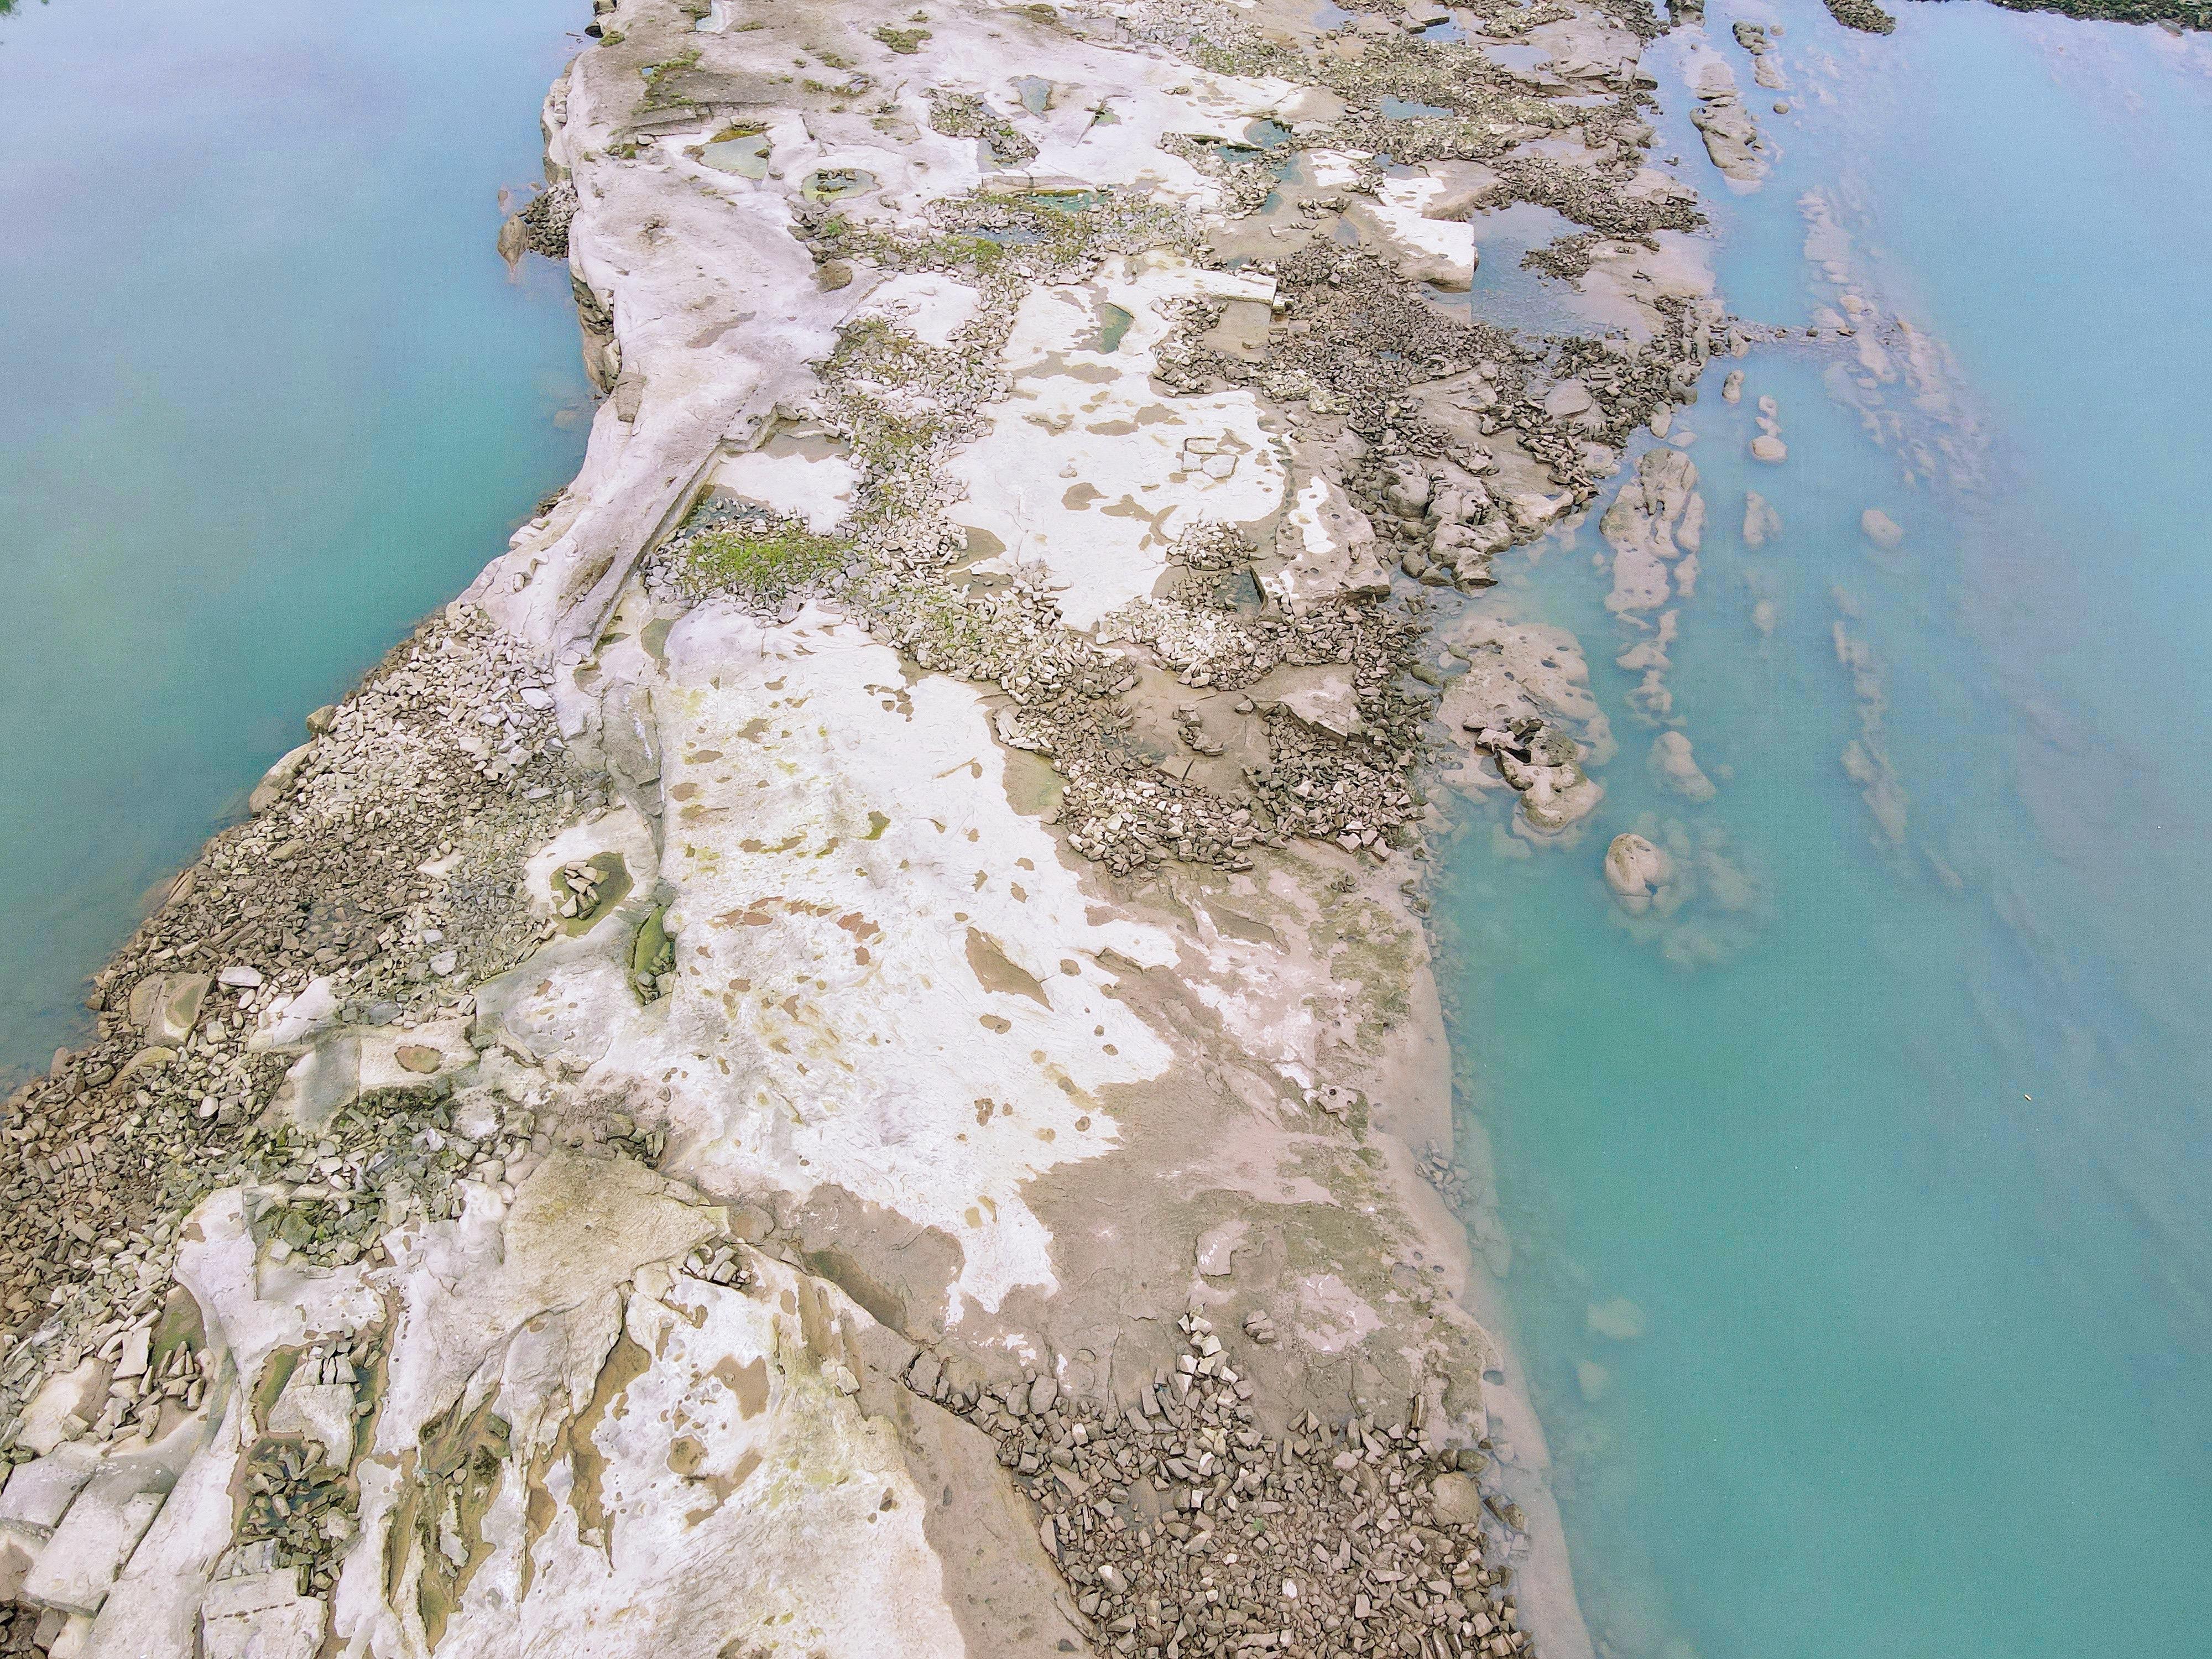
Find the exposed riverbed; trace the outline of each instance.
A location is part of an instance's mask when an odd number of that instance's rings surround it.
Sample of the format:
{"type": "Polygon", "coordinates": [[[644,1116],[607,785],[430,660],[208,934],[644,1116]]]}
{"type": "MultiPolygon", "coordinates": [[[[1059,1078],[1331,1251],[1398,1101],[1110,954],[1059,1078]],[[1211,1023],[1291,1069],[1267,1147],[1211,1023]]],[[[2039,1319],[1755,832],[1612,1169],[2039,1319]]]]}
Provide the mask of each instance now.
{"type": "Polygon", "coordinates": [[[190,11],[66,0],[0,20],[1,318],[9,341],[9,395],[0,407],[0,484],[12,640],[0,659],[0,862],[8,871],[9,921],[0,949],[0,1077],[11,1082],[83,1030],[81,982],[131,927],[149,885],[174,874],[269,762],[300,739],[300,715],[341,693],[424,611],[449,599],[580,458],[588,407],[564,273],[533,261],[514,286],[493,251],[501,182],[520,190],[540,177],[536,108],[574,44],[566,12],[511,3],[450,11],[411,3],[366,13],[262,3],[190,11]]]}

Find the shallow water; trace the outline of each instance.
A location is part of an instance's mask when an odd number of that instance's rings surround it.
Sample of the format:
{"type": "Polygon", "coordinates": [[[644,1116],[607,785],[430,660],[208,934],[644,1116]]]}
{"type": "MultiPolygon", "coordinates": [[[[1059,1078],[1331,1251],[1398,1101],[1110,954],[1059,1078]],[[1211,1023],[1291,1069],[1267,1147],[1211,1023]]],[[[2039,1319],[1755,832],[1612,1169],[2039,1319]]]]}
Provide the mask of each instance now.
{"type": "Polygon", "coordinates": [[[1566,283],[1523,266],[1523,256],[1576,232],[1578,228],[1552,208],[1523,202],[1471,215],[1479,258],[1469,289],[1464,295],[1443,295],[1440,304],[1468,307],[1475,319],[1494,322],[1531,333],[1571,332],[1589,329],[1591,322],[1566,283]]]}
{"type": "Polygon", "coordinates": [[[2212,461],[2212,425],[2195,390],[2212,371],[2202,274],[2212,259],[2212,45],[1976,6],[1907,7],[1886,41],[1845,35],[1815,6],[1716,7],[1707,33],[1750,82],[1728,22],[1781,19],[1790,88],[1753,105],[1785,154],[1762,192],[1727,198],[1676,112],[1660,149],[1717,200],[1722,283],[1740,315],[1801,326],[1836,293],[1805,260],[1805,191],[1826,191],[1862,293],[1948,345],[1948,372],[1919,389],[1892,382],[1863,420],[1849,349],[1802,341],[1717,365],[1684,416],[1712,518],[1668,680],[1676,720],[1719,793],[1701,806],[1662,790],[1644,764],[1654,730],[1636,717],[1593,522],[1512,574],[1491,603],[1577,629],[1620,745],[1595,824],[1577,845],[1507,856],[1481,806],[1451,854],[1443,902],[1462,1103],[1492,1138],[1510,1265],[1504,1290],[1557,1463],[1578,1585],[1595,1635],[1623,1656],[2203,1652],[2212,1561],[2212,1013],[2203,996],[2212,804],[2208,589],[2198,491],[2212,461]],[[1650,813],[1723,862],[1675,927],[1632,937],[1598,878],[1606,841],[1650,813]],[[1747,455],[1759,394],[1776,398],[1790,459],[1763,466],[1747,455]],[[1747,487],[1770,498],[1784,529],[1756,550],[1740,534],[1747,487]],[[1619,1297],[1641,1310],[1643,1336],[1600,1334],[1590,1310],[1619,1297]],[[1856,738],[1893,823],[1893,838],[1842,762],[1856,738]],[[1868,507],[1904,528],[1893,551],[1860,533],[1868,507]],[[1741,406],[1718,396],[1729,368],[1747,373],[1741,406]]]}
{"type": "Polygon", "coordinates": [[[757,180],[766,179],[771,149],[770,142],[765,134],[751,134],[708,143],[701,148],[700,161],[706,166],[757,180]]]}
{"type": "Polygon", "coordinates": [[[262,769],[301,737],[301,716],[340,693],[422,613],[452,597],[580,459],[587,405],[565,273],[539,259],[513,286],[494,251],[502,185],[520,191],[541,178],[538,107],[573,45],[561,14],[507,0],[455,9],[410,0],[367,9],[246,1],[208,9],[61,0],[0,19],[0,327],[9,341],[9,396],[0,402],[0,556],[14,623],[0,665],[0,867],[7,870],[8,924],[0,933],[0,1079],[46,1058],[77,1028],[82,980],[130,930],[143,894],[238,806],[262,769]]]}

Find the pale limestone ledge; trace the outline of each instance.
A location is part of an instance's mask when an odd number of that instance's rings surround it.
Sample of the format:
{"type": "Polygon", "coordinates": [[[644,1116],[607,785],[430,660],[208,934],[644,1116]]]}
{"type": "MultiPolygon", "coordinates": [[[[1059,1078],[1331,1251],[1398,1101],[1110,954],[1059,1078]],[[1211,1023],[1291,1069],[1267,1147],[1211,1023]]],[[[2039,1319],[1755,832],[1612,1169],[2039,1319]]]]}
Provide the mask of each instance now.
{"type": "MultiPolygon", "coordinates": [[[[1329,96],[1292,82],[1222,76],[1007,9],[936,9],[912,53],[864,46],[908,18],[888,4],[841,8],[835,22],[878,84],[842,123],[776,108],[790,58],[830,24],[799,10],[745,32],[720,0],[703,22],[634,0],[605,21],[729,75],[744,94],[700,120],[640,116],[636,69],[592,51],[564,73],[546,107],[550,169],[579,191],[569,243],[603,404],[579,478],[465,596],[550,662],[561,732],[628,797],[538,851],[526,888],[549,922],[560,870],[619,854],[627,896],[477,992],[474,1029],[348,1033],[328,997],[270,1009],[258,1042],[296,1059],[283,1109],[313,1122],[366,1086],[474,1079],[557,1126],[642,1097],[667,1137],[660,1171],[551,1150],[507,1178],[469,1180],[459,1215],[391,1231],[384,1263],[306,1270],[255,1244],[252,1193],[218,1191],[197,1211],[178,1259],[213,1356],[175,1426],[82,1470],[66,1443],[0,1490],[0,1573],[51,1588],[61,1655],[519,1653],[1021,1655],[1105,1650],[981,1431],[900,1383],[920,1346],[996,1383],[1033,1371],[1073,1397],[1128,1404],[1187,1347],[1177,1316],[1208,1311],[1269,1425],[1366,1401],[1440,1447],[1498,1432],[1517,1514],[1516,1595],[1547,1656],[1588,1654],[1522,1379],[1464,1307],[1480,1297],[1461,1226],[1414,1174],[1412,1148],[1451,1141],[1448,1058],[1422,931],[1399,890],[1407,866],[1300,842],[1237,872],[1170,863],[1141,885],[1112,882],[1054,835],[1044,763],[999,741],[994,693],[908,664],[824,602],[768,621],[720,604],[655,606],[635,567],[709,483],[831,531],[854,499],[850,459],[796,441],[841,327],[874,315],[945,345],[984,303],[976,287],[938,273],[823,283],[791,221],[801,180],[827,167],[872,174],[878,210],[918,227],[925,203],[986,186],[976,143],[931,131],[923,88],[971,87],[1018,109],[1018,75],[1053,83],[1025,175],[1115,185],[1214,216],[1225,186],[1158,141],[1313,121],[1329,96]],[[332,1356],[270,1370],[379,1331],[379,1413],[347,1453],[361,1498],[326,1600],[233,1546],[233,1486],[260,1431],[293,1424],[327,1455],[343,1417],[332,1356]],[[659,891],[681,967],[666,996],[638,1000],[628,949],[659,891]],[[717,171],[691,154],[744,105],[767,130],[766,177],[717,171]],[[1257,1314],[1279,1339],[1261,1349],[1237,1331],[1257,1314]],[[896,136],[872,128],[869,109],[897,105],[896,136]]],[[[1205,297],[1265,335],[1273,283],[1148,253],[1022,295],[1001,356],[1010,394],[953,465],[957,520],[1000,544],[977,573],[1039,572],[1077,631],[1153,592],[1178,533],[1228,522],[1272,550],[1261,579],[1286,611],[1386,585],[1366,522],[1332,474],[1337,459],[1248,391],[1176,398],[1152,378],[1180,301],[1205,297]]],[[[1570,834],[1613,747],[1570,635],[1482,621],[1454,641],[1485,665],[1450,694],[1450,720],[1540,719],[1562,732],[1508,768],[1531,836],[1570,834]]],[[[1459,278],[1468,167],[1441,163],[1361,210],[1411,273],[1459,278]]],[[[1647,270],[1625,248],[1589,297],[1615,317],[1711,283],[1673,247],[1647,270]]],[[[1563,89],[1627,71],[1634,44],[1587,14],[1551,29],[1563,89]]],[[[1536,465],[1500,434],[1496,492],[1523,531],[1563,511],[1536,465]]],[[[1476,380],[1436,393],[1438,418],[1473,422],[1488,393],[1476,380]]]]}

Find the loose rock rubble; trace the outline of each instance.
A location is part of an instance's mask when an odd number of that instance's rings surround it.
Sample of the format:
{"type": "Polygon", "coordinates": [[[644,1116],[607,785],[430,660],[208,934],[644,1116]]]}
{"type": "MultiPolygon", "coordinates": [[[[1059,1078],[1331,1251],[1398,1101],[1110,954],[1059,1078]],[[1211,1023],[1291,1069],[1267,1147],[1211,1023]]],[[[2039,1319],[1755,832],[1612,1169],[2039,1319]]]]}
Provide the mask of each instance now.
{"type": "MultiPolygon", "coordinates": [[[[1838,23],[1848,28],[1875,34],[1887,34],[1895,31],[1896,20],[1871,0],[1826,0],[1827,9],[1838,23]]],[[[2101,7],[2093,10],[2084,7],[2082,15],[2108,15],[2101,7]]]]}
{"type": "Polygon", "coordinates": [[[564,180],[548,188],[516,213],[502,239],[502,246],[512,257],[524,252],[565,262],[568,253],[568,230],[577,210],[577,195],[573,183],[564,180]]]}
{"type": "MultiPolygon", "coordinates": [[[[920,1355],[904,1377],[908,1388],[965,1414],[989,1434],[1035,1508],[1041,1541],[1078,1593],[1078,1604],[1103,1650],[1170,1659],[1226,1654],[1508,1656],[1533,1650],[1513,1596],[1510,1555],[1527,1521],[1519,1506],[1487,1483],[1492,1462],[1480,1446],[1433,1449],[1422,1436],[1419,1407],[1391,1421],[1364,1413],[1329,1426],[1310,1412],[1279,1433],[1264,1429],[1250,1403],[1254,1392],[1207,1317],[1186,1316],[1187,1352],[1126,1407],[1069,1399],[1051,1377],[1032,1376],[987,1390],[932,1353],[920,1355]]],[[[1245,1325],[1255,1346],[1273,1340],[1264,1314],[1245,1325]]]]}
{"type": "Polygon", "coordinates": [[[539,927],[519,887],[523,855],[566,817],[605,805],[605,781],[578,778],[566,766],[542,666],[466,614],[428,623],[341,707],[313,716],[311,741],[283,758],[256,793],[258,816],[219,836],[94,984],[99,1037],[9,1098],[4,1113],[8,1162],[0,1171],[0,1290],[12,1330],[0,1355],[0,1430],[46,1355],[70,1351],[73,1331],[133,1297],[160,1246],[162,1188],[232,1158],[278,1091],[289,1062],[264,1039],[289,1013],[402,1032],[459,1012],[465,986],[512,964],[536,943],[539,927]]]}
{"type": "Polygon", "coordinates": [[[931,106],[929,124],[933,131],[951,136],[976,138],[987,145],[991,160],[1000,167],[1018,167],[1035,158],[1037,147],[990,107],[981,96],[933,88],[928,89],[931,106]]]}
{"type": "Polygon", "coordinates": [[[326,1595],[337,1577],[337,1559],[356,1530],[359,1491],[350,1476],[362,1437],[362,1423],[375,1413],[377,1370],[381,1359],[377,1332],[364,1331],[285,1357],[290,1364],[246,1455],[244,1474],[245,1504],[237,1523],[238,1545],[230,1565],[238,1572],[289,1571],[305,1595],[326,1595]]]}

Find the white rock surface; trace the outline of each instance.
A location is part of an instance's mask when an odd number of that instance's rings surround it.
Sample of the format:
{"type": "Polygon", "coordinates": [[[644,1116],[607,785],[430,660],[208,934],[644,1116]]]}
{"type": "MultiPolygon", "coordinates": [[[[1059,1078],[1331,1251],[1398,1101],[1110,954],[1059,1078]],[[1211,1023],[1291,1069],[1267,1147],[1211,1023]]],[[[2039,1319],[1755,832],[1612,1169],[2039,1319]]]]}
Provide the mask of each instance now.
{"type": "Polygon", "coordinates": [[[1364,238],[1383,247],[1407,279],[1430,283],[1444,292],[1463,292],[1470,286],[1479,258],[1474,227],[1465,220],[1467,191],[1438,169],[1423,168],[1412,178],[1385,178],[1372,198],[1354,201],[1347,216],[1364,238]]]}
{"type": "Polygon", "coordinates": [[[1165,568],[1167,550],[1182,529],[1201,523],[1257,526],[1281,508],[1287,483],[1286,456],[1261,425],[1256,401],[1241,390],[1200,398],[1163,398],[1150,379],[1175,306],[1200,296],[1269,301],[1274,285],[1264,277],[1202,270],[1162,255],[1109,263],[1093,284],[1036,288],[1024,299],[1003,355],[1012,396],[990,410],[991,430],[956,462],[951,473],[969,492],[960,520],[986,531],[1007,551],[979,568],[1006,569],[1033,562],[1046,567],[1067,622],[1085,628],[1129,599],[1150,592],[1165,568]],[[1132,319],[1113,352],[1097,350],[1106,305],[1118,306],[1132,319]],[[1194,464],[1193,438],[1224,465],[1194,464]]]}

